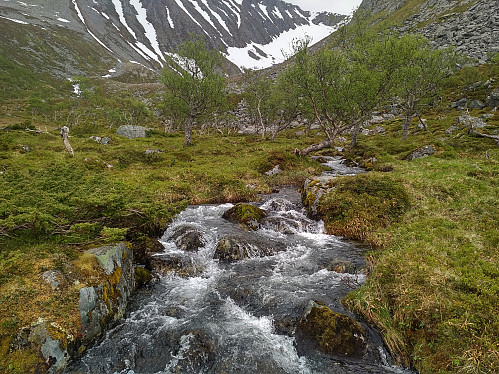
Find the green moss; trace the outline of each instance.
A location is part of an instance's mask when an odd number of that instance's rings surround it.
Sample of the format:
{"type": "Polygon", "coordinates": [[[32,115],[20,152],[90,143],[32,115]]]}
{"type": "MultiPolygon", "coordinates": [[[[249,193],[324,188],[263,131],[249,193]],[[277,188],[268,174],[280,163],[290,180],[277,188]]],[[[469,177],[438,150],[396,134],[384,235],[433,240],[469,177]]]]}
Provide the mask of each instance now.
{"type": "Polygon", "coordinates": [[[141,267],[136,267],[134,273],[135,271],[135,279],[137,287],[142,287],[150,282],[153,278],[152,274],[147,270],[141,267]]]}
{"type": "Polygon", "coordinates": [[[347,356],[360,355],[366,347],[365,340],[365,331],[359,323],[346,315],[334,312],[322,303],[314,303],[311,309],[300,322],[297,327],[298,339],[308,339],[314,341],[317,345],[318,349],[326,354],[347,356]]]}
{"type": "Polygon", "coordinates": [[[330,234],[345,236],[354,239],[369,240],[372,232],[378,228],[385,227],[391,223],[396,221],[410,208],[409,196],[401,182],[385,175],[372,172],[351,177],[344,177],[332,180],[333,189],[327,194],[321,197],[319,205],[319,211],[325,223],[326,229],[330,234]]]}
{"type": "Polygon", "coordinates": [[[265,216],[266,218],[266,213],[262,209],[250,204],[240,203],[226,211],[222,217],[232,222],[238,223],[244,228],[250,230],[254,230],[258,228],[261,221],[265,216]]]}

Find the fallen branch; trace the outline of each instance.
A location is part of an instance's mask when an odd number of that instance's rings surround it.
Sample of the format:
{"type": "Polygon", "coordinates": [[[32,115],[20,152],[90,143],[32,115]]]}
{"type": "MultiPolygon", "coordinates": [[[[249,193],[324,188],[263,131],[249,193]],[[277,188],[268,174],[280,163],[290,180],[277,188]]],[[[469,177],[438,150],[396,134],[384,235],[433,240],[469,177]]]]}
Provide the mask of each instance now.
{"type": "Polygon", "coordinates": [[[474,130],[471,130],[470,133],[475,135],[479,137],[488,138],[495,140],[499,148],[499,136],[493,135],[484,134],[474,130]]]}

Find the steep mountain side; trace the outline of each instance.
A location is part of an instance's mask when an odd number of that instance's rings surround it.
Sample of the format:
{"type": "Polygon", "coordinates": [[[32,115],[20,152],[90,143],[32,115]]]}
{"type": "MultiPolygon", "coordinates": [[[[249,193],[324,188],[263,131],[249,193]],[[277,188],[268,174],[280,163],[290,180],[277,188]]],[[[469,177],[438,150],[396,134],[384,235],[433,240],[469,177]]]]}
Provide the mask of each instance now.
{"type": "Polygon", "coordinates": [[[26,2],[16,1],[4,1],[0,6],[0,24],[3,40],[0,52],[13,57],[20,63],[45,72],[51,72],[61,76],[75,75],[104,66],[114,69],[121,63],[134,62],[154,70],[164,65],[164,54],[173,50],[191,34],[203,35],[209,45],[227,52],[227,59],[238,66],[257,67],[267,67],[279,60],[282,48],[276,48],[276,42],[285,32],[288,39],[305,33],[319,40],[333,31],[333,26],[345,17],[323,13],[311,13],[280,0],[79,0],[64,1],[30,0],[26,2]],[[34,52],[40,46],[44,46],[42,54],[34,52]],[[94,59],[98,64],[85,62],[87,58],[94,59]]]}
{"type": "Polygon", "coordinates": [[[458,51],[466,54],[482,63],[487,60],[489,52],[499,52],[499,2],[495,0],[407,0],[403,1],[387,0],[364,0],[360,8],[374,13],[400,25],[399,30],[419,33],[430,39],[438,47],[455,46],[458,51]]]}

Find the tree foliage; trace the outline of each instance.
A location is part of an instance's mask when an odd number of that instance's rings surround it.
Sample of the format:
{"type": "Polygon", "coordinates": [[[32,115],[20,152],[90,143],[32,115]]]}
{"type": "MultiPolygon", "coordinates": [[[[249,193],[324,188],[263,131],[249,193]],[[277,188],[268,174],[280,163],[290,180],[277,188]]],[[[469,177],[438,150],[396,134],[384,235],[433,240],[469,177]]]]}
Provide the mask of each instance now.
{"type": "Polygon", "coordinates": [[[223,57],[219,51],[208,49],[203,41],[198,37],[194,37],[179,46],[175,53],[167,56],[167,65],[162,73],[161,79],[166,89],[163,100],[165,110],[171,118],[184,123],[185,145],[191,144],[193,126],[197,122],[210,120],[216,112],[223,108],[226,102],[226,80],[222,68],[223,57]]]}

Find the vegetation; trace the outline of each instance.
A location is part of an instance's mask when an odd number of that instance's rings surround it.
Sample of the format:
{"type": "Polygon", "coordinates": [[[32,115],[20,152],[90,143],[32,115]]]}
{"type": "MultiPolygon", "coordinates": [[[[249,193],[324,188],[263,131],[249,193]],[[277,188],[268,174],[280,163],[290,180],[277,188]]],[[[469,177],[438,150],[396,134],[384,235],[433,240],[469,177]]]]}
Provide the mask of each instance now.
{"type": "MultiPolygon", "coordinates": [[[[252,75],[244,95],[264,137],[197,133],[196,142],[190,147],[195,125],[209,122],[226,109],[226,83],[220,69],[218,52],[208,51],[197,38],[182,45],[168,61],[173,70],[164,69],[160,84],[133,85],[82,78],[69,82],[47,81],[0,56],[2,86],[0,120],[0,261],[0,372],[27,372],[24,365],[34,358],[8,352],[18,330],[43,316],[77,335],[79,320],[77,305],[79,288],[93,275],[91,261],[83,252],[88,247],[125,240],[143,244],[149,236],[157,236],[177,213],[190,204],[254,201],[260,193],[269,193],[274,185],[299,184],[322,169],[317,162],[296,155],[296,148],[315,152],[344,136],[344,156],[375,170],[368,174],[334,180],[332,192],[322,197],[319,209],[329,232],[367,241],[372,247],[367,283],[343,302],[382,330],[386,343],[403,364],[416,367],[421,373],[450,372],[493,373],[499,361],[498,279],[499,216],[498,201],[499,150],[494,141],[475,137],[466,126],[447,131],[461,113],[450,110],[449,103],[463,97],[483,100],[497,84],[474,87],[477,80],[499,79],[499,60],[496,56],[485,66],[468,66],[454,73],[452,53],[431,50],[423,38],[374,31],[360,21],[341,31],[329,47],[312,54],[307,41],[297,42],[294,62],[275,80],[252,75]],[[364,135],[358,131],[375,109],[386,113],[394,107],[404,114],[385,121],[383,135],[364,135]],[[150,127],[147,138],[129,140],[115,135],[115,128],[123,123],[150,127]],[[39,279],[45,271],[61,271],[69,281],[55,290],[39,279]],[[184,135],[163,132],[159,109],[184,127],[184,135]],[[406,154],[428,143],[437,150],[434,156],[406,162],[406,154]],[[57,128],[68,125],[75,156],[66,156],[57,128]],[[288,126],[299,115],[307,120],[303,137],[288,126]],[[106,146],[89,139],[89,135],[112,138],[106,146]],[[272,177],[264,174],[278,164],[282,172],[272,177]],[[80,84],[81,93],[73,94],[73,83],[80,84]],[[313,121],[319,122],[320,131],[311,131],[313,121]],[[424,115],[428,126],[417,126],[424,115]],[[318,132],[325,141],[316,146],[318,132]],[[271,142],[264,138],[271,131],[271,142]]],[[[497,135],[499,124],[496,114],[488,120],[487,131],[497,135]]],[[[418,6],[419,0],[399,8],[398,15],[418,6]]],[[[141,282],[148,282],[150,275],[137,269],[141,282]]],[[[472,110],[470,115],[492,114],[485,110],[472,110]]],[[[231,94],[232,104],[237,104],[242,95],[231,94]]]]}
{"type": "Polygon", "coordinates": [[[194,38],[180,45],[175,53],[167,56],[167,66],[163,71],[161,79],[166,89],[164,96],[164,108],[171,118],[183,123],[185,135],[184,145],[190,145],[193,127],[196,121],[209,121],[216,112],[223,112],[226,99],[226,85],[222,67],[223,58],[220,52],[213,50],[208,50],[204,42],[199,38],[194,38]]]}

